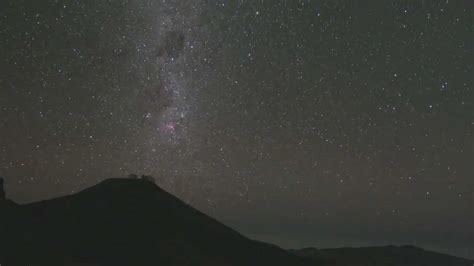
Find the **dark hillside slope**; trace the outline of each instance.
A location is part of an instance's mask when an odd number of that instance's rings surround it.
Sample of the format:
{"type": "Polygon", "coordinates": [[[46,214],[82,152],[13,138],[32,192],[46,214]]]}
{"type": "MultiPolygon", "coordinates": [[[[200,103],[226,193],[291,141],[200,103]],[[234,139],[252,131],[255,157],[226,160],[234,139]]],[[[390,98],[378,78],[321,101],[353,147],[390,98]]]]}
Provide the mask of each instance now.
{"type": "Polygon", "coordinates": [[[149,181],[142,179],[109,179],[73,195],[24,205],[19,205],[5,198],[0,198],[0,266],[128,266],[163,265],[168,266],[203,265],[207,266],[246,265],[270,265],[313,266],[322,265],[345,266],[403,266],[473,266],[472,261],[432,252],[409,246],[399,247],[390,246],[386,247],[323,249],[310,248],[288,252],[273,245],[248,239],[237,232],[189,206],[149,181]]]}
{"type": "Polygon", "coordinates": [[[4,247],[0,252],[4,261],[1,266],[20,265],[96,265],[313,265],[310,260],[293,255],[275,246],[247,239],[235,231],[187,205],[149,181],[126,179],[108,179],[102,183],[73,195],[30,204],[3,208],[2,213],[7,217],[1,221],[4,229],[2,243],[4,247]],[[83,262],[90,264],[71,264],[83,262]]]}

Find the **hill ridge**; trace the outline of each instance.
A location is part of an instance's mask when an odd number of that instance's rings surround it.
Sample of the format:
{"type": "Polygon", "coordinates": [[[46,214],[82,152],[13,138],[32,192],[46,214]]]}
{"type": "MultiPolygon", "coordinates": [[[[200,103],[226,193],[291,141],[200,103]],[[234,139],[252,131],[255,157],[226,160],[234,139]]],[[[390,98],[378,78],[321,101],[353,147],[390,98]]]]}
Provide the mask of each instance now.
{"type": "Polygon", "coordinates": [[[21,266],[32,265],[47,266],[100,265],[104,266],[187,265],[273,265],[310,266],[327,265],[344,266],[353,265],[368,266],[372,265],[413,266],[429,265],[434,266],[473,266],[471,261],[425,250],[411,245],[378,247],[327,249],[308,248],[286,251],[274,245],[249,239],[238,232],[190,206],[178,198],[152,182],[153,179],[109,178],[73,194],[47,200],[19,205],[5,198],[0,199],[0,265],[5,266],[21,266]]]}

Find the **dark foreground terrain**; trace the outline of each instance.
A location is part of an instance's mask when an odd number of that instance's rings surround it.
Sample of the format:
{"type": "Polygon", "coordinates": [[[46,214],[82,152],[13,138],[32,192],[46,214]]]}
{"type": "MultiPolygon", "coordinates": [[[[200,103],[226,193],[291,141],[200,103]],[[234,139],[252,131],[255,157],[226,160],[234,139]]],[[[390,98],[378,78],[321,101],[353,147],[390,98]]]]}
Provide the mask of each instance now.
{"type": "Polygon", "coordinates": [[[309,265],[404,265],[455,266],[460,265],[473,266],[472,261],[426,251],[412,247],[390,247],[363,249],[335,249],[329,250],[307,249],[295,251],[286,251],[276,246],[248,239],[237,232],[187,205],[148,180],[142,179],[109,179],[73,195],[35,203],[20,205],[4,198],[0,199],[0,266],[16,266],[39,265],[43,266],[84,265],[122,266],[159,265],[220,265],[309,265]]]}
{"type": "Polygon", "coordinates": [[[328,265],[341,266],[417,266],[424,265],[428,266],[433,265],[473,265],[474,261],[471,261],[439,253],[427,251],[413,246],[388,246],[384,247],[373,247],[351,248],[320,249],[312,248],[308,248],[290,251],[301,256],[313,258],[323,261],[329,262],[328,265]]]}

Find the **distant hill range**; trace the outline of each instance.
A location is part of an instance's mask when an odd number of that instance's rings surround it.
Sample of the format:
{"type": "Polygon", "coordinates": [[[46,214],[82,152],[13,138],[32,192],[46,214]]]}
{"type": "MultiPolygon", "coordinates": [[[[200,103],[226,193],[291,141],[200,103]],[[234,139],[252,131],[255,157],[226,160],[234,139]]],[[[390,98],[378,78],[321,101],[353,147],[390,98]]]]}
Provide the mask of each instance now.
{"type": "Polygon", "coordinates": [[[153,183],[151,179],[109,179],[73,195],[23,205],[19,205],[5,198],[2,186],[0,190],[0,266],[96,266],[207,265],[211,266],[242,265],[289,265],[293,266],[340,265],[389,265],[472,266],[473,261],[425,251],[412,247],[393,247],[346,249],[307,249],[286,251],[274,245],[248,239],[232,229],[189,206],[153,183]]]}
{"type": "Polygon", "coordinates": [[[293,253],[303,257],[315,258],[319,261],[324,261],[327,265],[342,266],[420,266],[465,265],[474,266],[474,261],[469,260],[456,257],[434,252],[426,251],[420,248],[412,246],[385,246],[383,247],[340,248],[328,249],[305,248],[297,250],[289,250],[293,253]]]}

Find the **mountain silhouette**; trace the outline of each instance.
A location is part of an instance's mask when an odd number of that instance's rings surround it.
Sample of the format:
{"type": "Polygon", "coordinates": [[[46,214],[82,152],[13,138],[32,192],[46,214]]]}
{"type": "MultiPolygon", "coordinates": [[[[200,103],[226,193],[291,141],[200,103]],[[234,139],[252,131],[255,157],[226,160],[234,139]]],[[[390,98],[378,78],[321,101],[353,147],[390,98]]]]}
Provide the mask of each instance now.
{"type": "Polygon", "coordinates": [[[0,198],[0,266],[93,266],[192,265],[224,266],[229,265],[289,265],[294,266],[339,265],[444,265],[472,265],[472,261],[460,259],[440,254],[426,252],[420,249],[402,249],[397,252],[388,253],[380,250],[360,249],[348,250],[340,249],[331,251],[312,249],[286,251],[273,245],[248,239],[232,229],[191,207],[154,184],[150,178],[134,179],[117,178],[109,179],[75,194],[54,199],[27,204],[19,205],[5,198],[0,198]],[[374,253],[377,258],[387,256],[382,264],[366,264],[374,253]],[[407,258],[407,263],[399,264],[400,258],[407,258]]]}
{"type": "Polygon", "coordinates": [[[97,185],[72,195],[24,205],[17,205],[12,202],[4,200],[1,211],[1,245],[0,256],[2,266],[21,265],[115,265],[257,265],[313,265],[310,259],[301,258],[270,244],[250,240],[235,231],[187,205],[147,179],[107,179],[97,185]]]}

